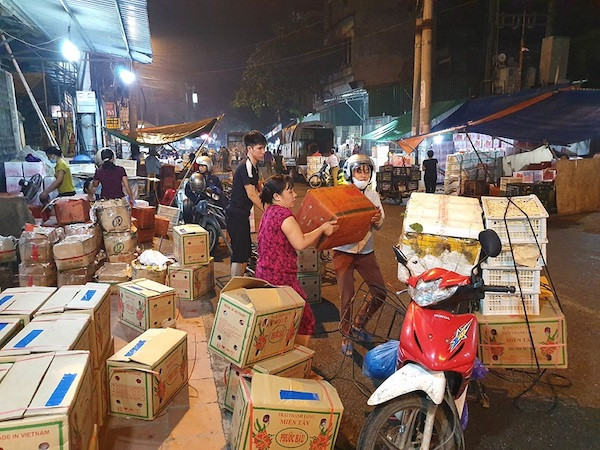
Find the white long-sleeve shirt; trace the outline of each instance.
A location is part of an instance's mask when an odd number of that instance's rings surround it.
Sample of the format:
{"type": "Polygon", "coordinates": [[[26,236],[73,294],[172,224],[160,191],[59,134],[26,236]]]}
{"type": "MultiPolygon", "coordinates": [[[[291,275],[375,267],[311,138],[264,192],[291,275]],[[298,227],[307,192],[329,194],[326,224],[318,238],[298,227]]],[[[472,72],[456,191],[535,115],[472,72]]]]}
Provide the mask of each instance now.
{"type": "Polygon", "coordinates": [[[363,193],[381,212],[381,217],[379,221],[371,227],[363,239],[359,242],[333,248],[336,250],[348,253],[361,254],[367,254],[374,251],[373,241],[374,243],[373,227],[380,228],[383,223],[385,216],[382,204],[378,193],[369,186],[363,193]]]}

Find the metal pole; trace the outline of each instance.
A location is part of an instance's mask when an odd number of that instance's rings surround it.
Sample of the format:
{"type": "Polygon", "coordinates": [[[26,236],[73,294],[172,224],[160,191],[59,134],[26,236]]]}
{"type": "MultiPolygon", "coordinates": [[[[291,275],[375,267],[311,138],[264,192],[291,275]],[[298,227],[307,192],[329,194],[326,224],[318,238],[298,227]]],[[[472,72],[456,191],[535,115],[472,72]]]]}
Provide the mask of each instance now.
{"type": "Polygon", "coordinates": [[[525,32],[526,14],[526,10],[524,10],[521,36],[520,45],[519,59],[518,82],[518,90],[522,90],[523,72],[524,53],[525,49],[525,32]]]}
{"type": "Polygon", "coordinates": [[[431,84],[432,78],[432,57],[433,13],[433,0],[425,0],[423,8],[422,36],[421,81],[420,85],[421,89],[420,96],[420,134],[430,133],[431,84]]]}
{"type": "Polygon", "coordinates": [[[422,18],[417,16],[415,27],[414,58],[413,94],[412,103],[412,118],[411,135],[415,136],[419,134],[420,102],[421,57],[422,43],[422,18]]]}
{"type": "Polygon", "coordinates": [[[6,39],[3,33],[0,36],[8,54],[10,55],[14,66],[27,92],[29,97],[41,123],[43,128],[47,135],[49,142],[54,146],[58,148],[58,145],[55,138],[52,134],[50,129],[40,108],[20,68],[20,67],[13,54],[9,44],[6,39]]]}

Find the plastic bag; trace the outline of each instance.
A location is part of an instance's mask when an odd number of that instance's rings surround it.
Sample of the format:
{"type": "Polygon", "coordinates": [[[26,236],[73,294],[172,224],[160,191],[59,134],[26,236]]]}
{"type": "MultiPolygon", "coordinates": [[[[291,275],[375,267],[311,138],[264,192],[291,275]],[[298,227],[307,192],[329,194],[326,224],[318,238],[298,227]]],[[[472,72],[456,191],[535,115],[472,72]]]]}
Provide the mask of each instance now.
{"type": "Polygon", "coordinates": [[[399,341],[395,340],[390,340],[368,351],[365,356],[363,363],[363,374],[370,378],[379,380],[389,378],[397,369],[398,355],[399,341]]]}
{"type": "Polygon", "coordinates": [[[471,378],[474,380],[480,380],[484,378],[489,372],[489,370],[487,369],[479,358],[475,358],[474,366],[473,367],[472,374],[471,378]]]}
{"type": "Polygon", "coordinates": [[[167,264],[171,260],[164,255],[160,252],[156,250],[146,250],[142,252],[138,259],[140,264],[146,266],[157,266],[161,268],[167,264]]]}

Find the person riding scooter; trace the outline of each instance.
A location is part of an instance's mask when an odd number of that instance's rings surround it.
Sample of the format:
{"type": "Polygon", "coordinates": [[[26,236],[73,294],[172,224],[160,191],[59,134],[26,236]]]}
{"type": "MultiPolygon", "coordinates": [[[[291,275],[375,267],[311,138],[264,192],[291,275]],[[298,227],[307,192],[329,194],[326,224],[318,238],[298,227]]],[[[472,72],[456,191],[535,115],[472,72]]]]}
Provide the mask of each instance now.
{"type": "MultiPolygon", "coordinates": [[[[209,195],[213,194],[217,196],[219,206],[225,208],[228,203],[228,199],[223,193],[222,181],[212,173],[213,165],[211,158],[207,156],[199,156],[195,162],[198,166],[198,172],[193,174],[190,178],[190,182],[186,183],[185,192],[186,196],[191,199],[196,203],[198,199],[198,195],[209,195]],[[200,174],[204,180],[205,187],[199,190],[197,188],[199,184],[197,179],[195,183],[192,183],[195,174],[200,174]],[[192,184],[196,184],[196,189],[192,189],[192,184]],[[203,192],[208,189],[211,191],[205,193],[203,192]]],[[[214,196],[213,199],[217,200],[214,196]]]]}

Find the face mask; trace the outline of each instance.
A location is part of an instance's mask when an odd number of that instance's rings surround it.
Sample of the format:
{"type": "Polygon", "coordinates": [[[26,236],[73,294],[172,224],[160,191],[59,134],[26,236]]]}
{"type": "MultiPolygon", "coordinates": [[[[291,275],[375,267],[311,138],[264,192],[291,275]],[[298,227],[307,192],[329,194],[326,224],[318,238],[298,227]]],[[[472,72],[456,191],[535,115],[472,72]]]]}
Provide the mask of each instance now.
{"type": "Polygon", "coordinates": [[[354,178],[353,183],[359,190],[364,190],[369,185],[370,181],[371,180],[366,180],[364,181],[355,179],[354,178]]]}

